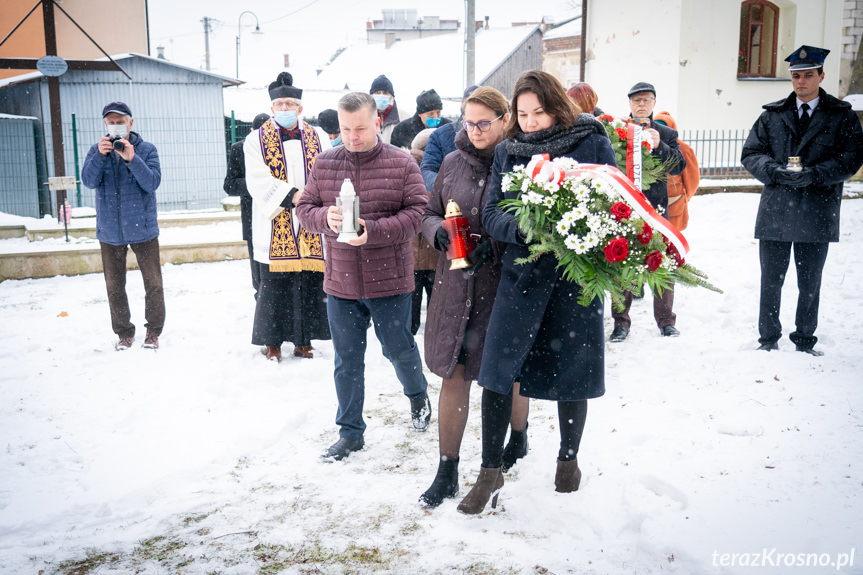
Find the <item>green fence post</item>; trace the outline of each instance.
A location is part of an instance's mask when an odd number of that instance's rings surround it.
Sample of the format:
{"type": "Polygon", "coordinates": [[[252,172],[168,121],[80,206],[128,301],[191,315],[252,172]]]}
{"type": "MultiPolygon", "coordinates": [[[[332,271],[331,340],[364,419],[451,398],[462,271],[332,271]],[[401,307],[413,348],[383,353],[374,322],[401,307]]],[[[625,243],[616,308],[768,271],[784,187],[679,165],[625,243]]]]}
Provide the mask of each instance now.
{"type": "Polygon", "coordinates": [[[77,194],[76,193],[77,207],[81,207],[82,203],[82,199],[80,181],[79,158],[77,139],[76,116],[73,112],[72,117],[72,133],[74,157],[75,174],[77,194]]]}
{"type": "Polygon", "coordinates": [[[237,142],[236,137],[236,125],[235,114],[233,110],[231,112],[231,141],[232,145],[237,142]]]}

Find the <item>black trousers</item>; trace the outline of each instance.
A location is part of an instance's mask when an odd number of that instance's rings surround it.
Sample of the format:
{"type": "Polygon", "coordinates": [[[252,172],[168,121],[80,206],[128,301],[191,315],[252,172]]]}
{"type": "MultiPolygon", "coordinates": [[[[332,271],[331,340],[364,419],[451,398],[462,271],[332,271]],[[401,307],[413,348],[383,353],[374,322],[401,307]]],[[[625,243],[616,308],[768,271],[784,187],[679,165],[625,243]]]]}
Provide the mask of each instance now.
{"type": "Polygon", "coordinates": [[[260,268],[261,264],[254,259],[253,241],[250,238],[247,242],[251,272],[252,285],[255,291],[254,296],[255,300],[257,300],[259,291],[260,290],[261,276],[260,268]]]}
{"type": "Polygon", "coordinates": [[[426,302],[429,302],[433,290],[435,279],[435,270],[414,270],[415,284],[415,289],[412,296],[412,306],[411,329],[412,334],[416,335],[421,323],[421,310],[424,291],[426,295],[426,302]]]}
{"type": "Polygon", "coordinates": [[[784,242],[760,239],[759,246],[761,277],[759,323],[759,343],[764,344],[776,343],[782,335],[780,319],[781,294],[793,247],[795,265],[797,274],[798,296],[796,315],[796,330],[788,336],[797,346],[806,349],[811,349],[818,340],[814,335],[817,325],[822,273],[829,247],[829,243],[799,242],[784,242]]]}
{"type": "Polygon", "coordinates": [[[135,328],[130,319],[130,310],[126,290],[126,263],[128,248],[131,247],[136,257],[145,288],[145,315],[147,331],[159,336],[163,330],[165,318],[165,307],[158,237],[148,241],[134,244],[118,246],[100,242],[102,263],[111,315],[112,329],[120,338],[135,337],[135,328]]]}

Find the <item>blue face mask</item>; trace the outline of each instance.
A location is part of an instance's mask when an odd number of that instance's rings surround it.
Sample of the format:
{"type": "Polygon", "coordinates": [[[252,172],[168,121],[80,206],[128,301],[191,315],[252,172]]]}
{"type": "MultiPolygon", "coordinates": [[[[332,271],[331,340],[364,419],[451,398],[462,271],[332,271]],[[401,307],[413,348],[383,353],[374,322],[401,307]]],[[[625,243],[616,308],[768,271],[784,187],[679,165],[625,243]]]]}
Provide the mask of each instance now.
{"type": "Polygon", "coordinates": [[[340,134],[336,139],[332,140],[331,141],[331,146],[333,147],[337,147],[337,146],[342,144],[342,139],[340,134]]]}
{"type": "Polygon", "coordinates": [[[440,125],[441,121],[441,118],[433,118],[430,117],[426,118],[425,123],[428,128],[436,128],[440,125]]]}
{"type": "Polygon", "coordinates": [[[383,94],[374,94],[373,97],[375,101],[378,110],[382,111],[390,106],[390,96],[383,94]]]}
{"type": "Polygon", "coordinates": [[[296,111],[290,110],[292,111],[276,111],[274,118],[277,123],[282,127],[287,129],[293,127],[297,122],[297,118],[296,111]]]}

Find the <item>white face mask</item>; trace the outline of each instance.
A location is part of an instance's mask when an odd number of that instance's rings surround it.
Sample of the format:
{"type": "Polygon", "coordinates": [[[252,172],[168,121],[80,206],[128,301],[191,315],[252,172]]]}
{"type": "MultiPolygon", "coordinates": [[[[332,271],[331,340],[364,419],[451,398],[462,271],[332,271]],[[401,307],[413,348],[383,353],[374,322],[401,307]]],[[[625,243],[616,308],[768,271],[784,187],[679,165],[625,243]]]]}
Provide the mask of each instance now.
{"type": "Polygon", "coordinates": [[[106,124],[106,128],[109,136],[114,137],[126,138],[128,131],[128,127],[126,124],[114,125],[106,124]]]}

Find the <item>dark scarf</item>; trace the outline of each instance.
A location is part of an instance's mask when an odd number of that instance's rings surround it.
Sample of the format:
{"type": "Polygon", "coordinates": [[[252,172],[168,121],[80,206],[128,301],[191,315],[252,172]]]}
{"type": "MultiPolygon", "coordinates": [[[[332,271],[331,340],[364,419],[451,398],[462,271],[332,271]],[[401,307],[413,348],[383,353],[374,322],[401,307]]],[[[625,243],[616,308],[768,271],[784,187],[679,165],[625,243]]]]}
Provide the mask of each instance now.
{"type": "Polygon", "coordinates": [[[572,150],[587,137],[594,134],[607,135],[602,124],[589,114],[581,113],[573,127],[567,128],[557,124],[547,129],[531,133],[519,132],[512,138],[506,140],[506,149],[509,156],[530,157],[536,154],[548,153],[553,158],[564,155],[572,150]]]}
{"type": "Polygon", "coordinates": [[[455,141],[456,146],[463,154],[469,162],[482,168],[487,172],[490,171],[494,156],[494,146],[488,149],[482,150],[476,148],[471,141],[468,134],[465,129],[461,129],[456,132],[455,141]]]}

